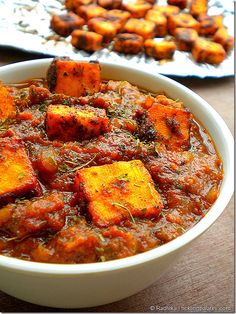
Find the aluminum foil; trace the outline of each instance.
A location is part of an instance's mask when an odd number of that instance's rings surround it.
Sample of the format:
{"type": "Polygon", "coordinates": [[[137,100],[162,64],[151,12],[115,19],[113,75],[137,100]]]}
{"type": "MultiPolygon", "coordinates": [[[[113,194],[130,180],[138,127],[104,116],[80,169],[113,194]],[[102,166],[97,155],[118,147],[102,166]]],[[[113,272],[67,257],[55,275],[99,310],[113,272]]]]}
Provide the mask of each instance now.
{"type": "MultiPolygon", "coordinates": [[[[135,56],[120,54],[113,51],[108,47],[92,54],[73,48],[70,43],[70,37],[64,38],[56,35],[49,27],[51,16],[54,14],[61,14],[66,12],[63,0],[0,0],[0,45],[17,48],[23,50],[54,56],[68,56],[75,59],[78,59],[107,61],[118,64],[125,64],[127,62],[135,67],[146,68],[150,68],[153,73],[160,73],[166,75],[184,76],[211,77],[219,77],[230,76],[234,74],[234,55],[233,50],[221,64],[217,66],[206,64],[199,64],[194,61],[190,53],[176,51],[173,60],[168,62],[158,61],[147,57],[142,53],[135,56]]],[[[209,0],[209,15],[219,14],[223,14],[224,18],[224,23],[228,28],[230,33],[234,36],[234,0],[228,0],[220,1],[216,0],[209,0]]],[[[158,0],[159,5],[166,4],[165,0],[158,0]]]]}

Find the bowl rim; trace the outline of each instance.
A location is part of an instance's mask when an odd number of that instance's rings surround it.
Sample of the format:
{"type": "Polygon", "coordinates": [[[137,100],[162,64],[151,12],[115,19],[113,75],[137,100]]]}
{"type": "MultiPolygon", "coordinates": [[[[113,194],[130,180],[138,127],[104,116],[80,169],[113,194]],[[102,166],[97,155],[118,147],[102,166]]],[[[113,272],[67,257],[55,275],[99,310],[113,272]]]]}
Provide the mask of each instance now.
{"type": "MultiPolygon", "coordinates": [[[[137,74],[147,75],[162,81],[171,86],[179,89],[183,92],[194,98],[215,121],[221,130],[222,137],[226,144],[227,154],[229,158],[228,166],[228,170],[229,175],[223,178],[224,186],[216,201],[205,216],[200,221],[184,234],[169,242],[161,246],[133,256],[100,263],[74,264],[67,264],[45,263],[29,261],[11,257],[0,255],[0,267],[17,272],[24,272],[37,273],[43,275],[53,274],[57,276],[64,276],[88,274],[93,274],[112,271],[138,266],[142,264],[150,262],[165,255],[167,255],[183,247],[205,232],[216,220],[222,213],[230,200],[234,190],[234,142],[233,137],[226,124],[219,114],[204,100],[198,95],[183,85],[169,78],[156,73],[153,75],[151,66],[147,66],[145,70],[138,67],[134,69],[131,65],[121,65],[110,62],[100,61],[101,66],[111,66],[115,68],[125,69],[137,74]]],[[[29,68],[40,65],[47,66],[54,58],[45,58],[20,62],[0,67],[0,75],[7,71],[9,71],[29,68]]]]}

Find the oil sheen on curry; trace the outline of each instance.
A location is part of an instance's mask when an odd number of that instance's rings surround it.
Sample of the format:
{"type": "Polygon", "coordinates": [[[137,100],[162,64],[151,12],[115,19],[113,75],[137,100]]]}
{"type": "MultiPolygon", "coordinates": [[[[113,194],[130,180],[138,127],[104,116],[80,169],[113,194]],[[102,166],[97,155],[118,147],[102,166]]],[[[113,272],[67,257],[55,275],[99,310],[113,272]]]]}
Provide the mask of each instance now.
{"type": "Polygon", "coordinates": [[[216,151],[212,140],[207,132],[180,100],[169,99],[162,91],[155,95],[142,90],[126,81],[101,81],[99,62],[79,62],[64,58],[55,58],[49,67],[46,79],[33,79],[24,83],[4,85],[0,85],[0,253],[4,255],[32,261],[52,263],[87,263],[102,262],[127,257],[144,252],[162,245],[180,236],[195,225],[208,211],[217,198],[223,175],[222,162],[216,151]]]}

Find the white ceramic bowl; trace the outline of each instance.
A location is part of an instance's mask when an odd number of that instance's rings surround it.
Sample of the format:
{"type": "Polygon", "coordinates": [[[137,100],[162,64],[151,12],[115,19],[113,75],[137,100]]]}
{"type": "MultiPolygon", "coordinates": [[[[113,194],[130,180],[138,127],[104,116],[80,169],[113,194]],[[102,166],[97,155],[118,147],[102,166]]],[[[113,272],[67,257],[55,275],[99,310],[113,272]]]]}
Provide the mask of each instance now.
{"type": "MultiPolygon", "coordinates": [[[[223,161],[224,167],[224,178],[218,199],[204,218],[195,226],[187,232],[176,239],[162,246],[141,254],[123,259],[99,263],[67,265],[61,264],[50,264],[25,261],[0,255],[0,289],[13,296],[36,304],[53,307],[74,308],[96,306],[116,301],[134,294],[152,284],[185,249],[200,235],[210,227],[223,211],[232,196],[233,190],[233,161],[233,138],[226,124],[213,108],[200,97],[187,88],[172,80],[157,74],[153,74],[151,68],[147,68],[145,71],[132,68],[128,66],[120,66],[109,63],[101,63],[102,77],[106,79],[126,80],[152,92],[163,90],[172,98],[182,100],[187,107],[191,108],[192,112],[205,126],[213,138],[223,161]]],[[[0,69],[0,79],[6,83],[23,81],[32,78],[45,77],[47,69],[51,59],[40,59],[42,60],[29,61],[2,67],[0,69]]]]}

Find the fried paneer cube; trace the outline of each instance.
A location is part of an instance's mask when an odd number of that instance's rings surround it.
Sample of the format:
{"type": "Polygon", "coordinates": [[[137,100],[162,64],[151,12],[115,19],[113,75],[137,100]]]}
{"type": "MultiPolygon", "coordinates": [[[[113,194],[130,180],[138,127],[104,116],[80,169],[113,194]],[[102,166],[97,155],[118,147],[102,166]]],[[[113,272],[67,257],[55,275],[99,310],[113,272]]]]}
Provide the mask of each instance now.
{"type": "Polygon", "coordinates": [[[174,42],[172,41],[170,41],[164,40],[160,42],[150,39],[149,39],[144,42],[144,44],[145,54],[150,57],[152,57],[158,60],[167,59],[172,59],[173,56],[176,50],[176,46],[174,42]]]}
{"type": "Polygon", "coordinates": [[[76,30],[72,32],[71,37],[72,35],[71,43],[74,47],[80,50],[84,50],[88,52],[93,52],[102,49],[103,36],[94,32],[87,31],[81,30],[76,30]]]}
{"type": "Polygon", "coordinates": [[[81,139],[87,139],[109,131],[110,131],[110,126],[109,119],[107,118],[105,110],[103,109],[84,106],[80,108],[71,107],[63,105],[49,105],[48,108],[46,118],[46,130],[47,134],[50,139],[59,139],[63,141],[69,141],[81,139]]]}
{"type": "Polygon", "coordinates": [[[197,17],[198,16],[201,14],[206,14],[208,10],[208,0],[192,0],[191,3],[190,10],[190,14],[192,14],[192,15],[197,17]]]}
{"type": "Polygon", "coordinates": [[[136,18],[142,18],[146,15],[147,11],[151,9],[152,5],[146,2],[137,2],[133,3],[129,3],[123,4],[124,9],[131,13],[131,17],[136,18]]]}
{"type": "Polygon", "coordinates": [[[10,94],[9,90],[4,86],[0,84],[0,122],[3,121],[4,121],[9,118],[13,118],[16,114],[16,109],[13,97],[10,94]]]}
{"type": "Polygon", "coordinates": [[[156,34],[156,24],[153,22],[145,20],[131,18],[131,19],[128,20],[124,27],[124,32],[130,33],[134,33],[141,36],[145,39],[149,39],[154,37],[156,34]]]}
{"type": "Polygon", "coordinates": [[[7,205],[0,210],[0,230],[18,238],[20,238],[47,230],[53,232],[59,231],[65,224],[65,212],[63,211],[64,203],[62,194],[56,192],[52,192],[51,194],[36,198],[32,201],[27,200],[20,203],[11,204],[7,205]]]}
{"type": "Polygon", "coordinates": [[[176,6],[180,8],[181,9],[185,9],[187,6],[188,1],[186,0],[167,0],[167,3],[170,5],[176,6]]]}
{"type": "Polygon", "coordinates": [[[131,15],[128,11],[124,11],[116,9],[112,10],[110,10],[103,14],[103,17],[114,24],[117,28],[117,31],[120,31],[123,27],[130,17],[131,15]]]}
{"type": "Polygon", "coordinates": [[[199,22],[190,15],[190,14],[181,13],[177,15],[173,15],[169,17],[168,24],[169,31],[171,35],[174,35],[177,28],[188,28],[195,29],[197,32],[199,29],[199,22]]]}
{"type": "Polygon", "coordinates": [[[113,50],[121,53],[130,54],[137,54],[140,52],[141,52],[143,45],[143,37],[136,34],[123,33],[119,33],[114,39],[114,41],[113,50]]]}
{"type": "Polygon", "coordinates": [[[177,28],[175,32],[175,41],[179,50],[182,51],[191,51],[194,44],[198,37],[198,34],[196,30],[189,28],[177,28]]]}
{"type": "Polygon", "coordinates": [[[180,12],[180,8],[176,6],[170,5],[162,6],[158,5],[154,5],[152,9],[157,11],[163,14],[167,17],[171,16],[172,15],[179,14],[180,12]]]}
{"type": "Polygon", "coordinates": [[[80,29],[85,23],[84,19],[83,19],[77,15],[72,12],[68,12],[70,13],[60,15],[58,16],[54,15],[51,20],[50,25],[53,30],[59,35],[65,37],[69,36],[75,28],[76,29],[80,29]]]}
{"type": "Polygon", "coordinates": [[[48,86],[50,91],[55,93],[62,94],[74,97],[78,97],[96,93],[100,90],[101,79],[100,76],[100,66],[98,62],[74,61],[64,58],[55,58],[51,64],[48,70],[47,75],[47,80],[48,86]]]}
{"type": "Polygon", "coordinates": [[[96,18],[94,18],[89,20],[88,22],[88,26],[89,30],[96,32],[98,34],[102,35],[103,37],[104,42],[110,42],[113,37],[115,37],[115,36],[117,32],[117,28],[115,24],[109,21],[104,18],[100,17],[96,18]]]}
{"type": "Polygon", "coordinates": [[[80,191],[80,192],[88,203],[88,210],[92,218],[94,224],[100,227],[104,227],[115,224],[119,224],[122,220],[131,219],[133,222],[135,217],[143,218],[145,217],[149,218],[158,216],[163,206],[160,195],[156,190],[150,175],[140,160],[134,160],[126,162],[117,162],[110,164],[83,169],[77,171],[75,181],[75,190],[80,191]]]}
{"type": "Polygon", "coordinates": [[[227,28],[223,27],[220,27],[216,32],[213,37],[213,41],[222,45],[226,52],[229,52],[234,46],[234,37],[230,35],[229,34],[227,28]]]}
{"type": "Polygon", "coordinates": [[[162,13],[156,10],[149,10],[145,16],[145,18],[146,20],[154,22],[156,25],[156,36],[158,37],[162,37],[166,36],[167,32],[167,20],[166,16],[162,13]]]}
{"type": "Polygon", "coordinates": [[[40,190],[39,185],[30,161],[21,140],[15,137],[6,137],[0,139],[0,205],[10,201],[16,198],[27,195],[32,196],[40,194],[40,190]]]}
{"type": "Polygon", "coordinates": [[[200,39],[197,39],[193,47],[192,52],[193,58],[194,58],[196,62],[202,63],[219,64],[225,59],[226,55],[224,48],[219,44],[202,38],[198,38],[200,39]]]}
{"type": "Polygon", "coordinates": [[[198,20],[200,22],[199,33],[200,35],[207,36],[212,35],[216,32],[218,28],[223,27],[223,18],[221,15],[209,16],[204,14],[200,14],[202,15],[199,15],[198,20]]]}
{"type": "Polygon", "coordinates": [[[100,6],[106,9],[110,10],[115,9],[119,9],[121,7],[122,1],[123,0],[98,0],[97,2],[99,6],[100,6]]]}
{"type": "Polygon", "coordinates": [[[94,2],[93,0],[66,0],[65,3],[65,7],[70,11],[76,12],[77,11],[79,6],[84,5],[88,5],[94,2]]]}
{"type": "Polygon", "coordinates": [[[147,119],[152,125],[156,133],[155,136],[155,140],[159,141],[165,144],[169,148],[174,150],[183,149],[189,149],[189,140],[190,124],[191,114],[183,109],[158,104],[154,104],[151,108],[148,109],[147,119]]]}
{"type": "Polygon", "coordinates": [[[76,13],[82,17],[86,20],[88,20],[92,18],[101,16],[107,11],[104,8],[95,4],[91,4],[89,5],[83,5],[79,6],[76,12],[76,13]]]}

